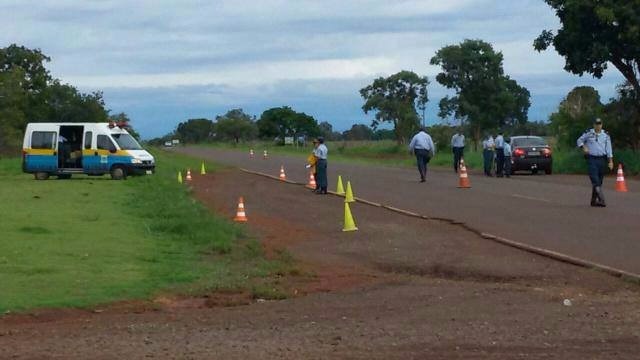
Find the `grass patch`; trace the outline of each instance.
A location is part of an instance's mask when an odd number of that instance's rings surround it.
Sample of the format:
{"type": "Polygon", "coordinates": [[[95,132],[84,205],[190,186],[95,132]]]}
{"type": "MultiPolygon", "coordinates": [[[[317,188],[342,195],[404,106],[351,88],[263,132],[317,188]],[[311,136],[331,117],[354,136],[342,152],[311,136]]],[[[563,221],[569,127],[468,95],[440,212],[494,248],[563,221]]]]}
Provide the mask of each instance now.
{"type": "MultiPolygon", "coordinates": [[[[330,161],[353,163],[369,163],[408,167],[415,166],[415,157],[408,153],[407,145],[397,145],[395,141],[387,140],[379,141],[336,141],[327,143],[330,161]]],[[[285,154],[306,157],[312,150],[312,146],[279,146],[269,142],[256,141],[238,144],[228,143],[210,143],[197,145],[201,146],[248,151],[252,147],[256,152],[256,156],[262,156],[262,150],[266,149],[271,153],[285,154]]],[[[588,171],[581,152],[575,148],[568,149],[553,147],[553,172],[565,174],[584,174],[588,171]]],[[[625,175],[640,175],[640,153],[629,150],[614,150],[614,160],[616,164],[620,162],[624,164],[625,170],[625,175]]],[[[467,168],[479,170],[483,169],[483,162],[482,151],[474,151],[471,145],[465,148],[464,158],[467,168]]],[[[453,161],[453,155],[450,149],[444,149],[437,152],[428,165],[433,166],[451,168],[453,161]]]]}
{"type": "MultiPolygon", "coordinates": [[[[32,175],[21,173],[20,159],[0,159],[0,219],[0,304],[0,313],[46,307],[87,307],[120,300],[147,299],[161,292],[174,292],[197,295],[219,288],[240,288],[251,292],[256,283],[265,284],[295,265],[282,259],[266,260],[259,244],[246,238],[240,227],[211,213],[191,197],[188,188],[176,182],[178,170],[200,169],[200,161],[182,155],[155,150],[158,171],[154,176],[131,177],[125,181],[113,181],[106,177],[75,176],[69,180],[35,181],[32,175]]],[[[215,171],[215,166],[208,164],[208,171],[215,171]]]]}

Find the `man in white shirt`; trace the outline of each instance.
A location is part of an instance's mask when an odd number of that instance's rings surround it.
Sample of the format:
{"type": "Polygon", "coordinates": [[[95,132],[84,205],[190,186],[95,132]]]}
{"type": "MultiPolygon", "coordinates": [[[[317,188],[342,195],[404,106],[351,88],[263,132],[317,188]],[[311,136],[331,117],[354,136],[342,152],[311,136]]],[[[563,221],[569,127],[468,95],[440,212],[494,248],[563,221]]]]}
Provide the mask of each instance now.
{"type": "Polygon", "coordinates": [[[431,137],[427,134],[425,129],[421,128],[419,132],[413,137],[409,145],[409,151],[415,154],[417,162],[417,166],[420,174],[420,182],[426,182],[427,164],[435,153],[435,147],[431,137]]]}
{"type": "Polygon", "coordinates": [[[453,163],[454,170],[457,174],[459,167],[460,160],[463,156],[465,143],[465,138],[458,127],[455,133],[452,137],[451,142],[453,157],[454,158],[453,163]]]}
{"type": "Polygon", "coordinates": [[[486,138],[482,143],[483,147],[484,169],[484,174],[489,177],[493,176],[492,171],[494,156],[494,151],[495,145],[493,137],[489,133],[486,138]]]}
{"type": "Polygon", "coordinates": [[[499,131],[495,141],[496,166],[496,177],[502,177],[503,175],[504,165],[505,161],[504,150],[505,141],[504,140],[502,131],[499,131]]]}

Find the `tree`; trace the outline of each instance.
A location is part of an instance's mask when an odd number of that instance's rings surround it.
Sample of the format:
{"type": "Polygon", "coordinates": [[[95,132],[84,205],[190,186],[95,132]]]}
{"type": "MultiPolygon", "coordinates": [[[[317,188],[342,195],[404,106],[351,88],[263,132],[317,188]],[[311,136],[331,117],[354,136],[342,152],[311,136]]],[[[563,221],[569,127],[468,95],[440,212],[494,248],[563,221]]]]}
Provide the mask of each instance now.
{"type": "Polygon", "coordinates": [[[190,119],[185,122],[179,123],[176,130],[176,134],[180,140],[184,143],[198,143],[203,142],[208,139],[213,134],[214,126],[214,122],[208,119],[200,118],[198,119],[190,119]]]}
{"type": "Polygon", "coordinates": [[[530,104],[530,96],[529,91],[504,74],[502,63],[503,59],[502,53],[493,51],[492,45],[481,40],[466,40],[459,45],[452,45],[441,48],[430,61],[431,65],[440,65],[443,71],[437,75],[436,80],[443,86],[456,92],[455,96],[447,96],[439,102],[439,115],[442,119],[452,116],[464,123],[466,121],[470,127],[476,147],[480,139],[482,131],[525,122],[530,104]]]}
{"type": "MultiPolygon", "coordinates": [[[[556,50],[565,60],[565,70],[578,75],[589,74],[600,79],[610,63],[624,76],[628,84],[624,96],[618,100],[635,107],[634,113],[640,112],[640,30],[640,1],[636,0],[621,1],[617,0],[545,0],[546,3],[554,9],[561,23],[561,27],[556,34],[549,30],[544,30],[534,41],[534,48],[538,51],[544,51],[552,44],[556,50]]],[[[617,119],[628,126],[628,130],[635,132],[634,138],[640,137],[640,129],[636,118],[617,119]]]]}
{"type": "Polygon", "coordinates": [[[294,137],[307,136],[309,137],[318,136],[320,132],[317,122],[313,117],[303,113],[299,113],[286,106],[269,109],[263,112],[260,118],[257,122],[259,137],[270,139],[278,138],[280,142],[284,142],[284,137],[294,137]]]}
{"type": "Polygon", "coordinates": [[[389,122],[393,124],[397,143],[401,145],[419,126],[419,118],[416,108],[423,109],[428,101],[427,87],[429,83],[428,77],[421,77],[410,71],[402,71],[386,78],[381,77],[374,80],[372,84],[359,91],[366,103],[361,107],[366,114],[371,111],[376,111],[375,117],[370,126],[374,129],[383,122],[389,122]]]}
{"type": "Polygon", "coordinates": [[[225,140],[229,139],[233,139],[237,145],[241,139],[246,140],[251,139],[255,137],[257,133],[257,127],[252,117],[248,114],[244,113],[242,109],[232,109],[222,116],[217,116],[215,125],[214,126],[214,130],[217,138],[225,140]]]}
{"type": "Polygon", "coordinates": [[[640,150],[640,112],[638,107],[634,106],[635,98],[635,92],[633,88],[630,84],[627,83],[617,86],[617,97],[611,100],[604,108],[605,128],[611,134],[614,147],[628,147],[635,151],[640,150]]]}
{"type": "Polygon", "coordinates": [[[583,86],[572,89],[560,104],[558,111],[550,116],[550,127],[552,131],[558,138],[558,143],[571,148],[575,147],[575,140],[592,124],[593,119],[602,115],[603,106],[600,100],[600,96],[596,90],[592,87],[583,86]]]}
{"type": "Polygon", "coordinates": [[[0,72],[0,152],[9,148],[18,148],[22,138],[22,132],[26,126],[27,122],[24,111],[27,102],[26,93],[22,86],[22,81],[24,78],[23,70],[18,68],[7,71],[0,72]]]}
{"type": "Polygon", "coordinates": [[[623,1],[615,0],[544,0],[548,5],[555,9],[562,25],[555,35],[549,30],[544,30],[534,42],[534,48],[538,51],[546,50],[552,43],[558,53],[565,58],[565,70],[579,75],[588,73],[597,78],[601,78],[609,63],[613,64],[622,74],[634,90],[636,94],[640,94],[640,83],[638,79],[640,68],[640,30],[640,1],[636,0],[623,1]]]}
{"type": "MultiPolygon", "coordinates": [[[[45,89],[42,95],[46,100],[45,104],[40,104],[40,113],[42,113],[42,119],[51,122],[106,122],[108,118],[108,113],[105,107],[101,92],[96,92],[89,94],[80,93],[75,87],[67,84],[61,84],[58,80],[54,80],[52,84],[45,89]]],[[[35,121],[44,121],[39,119],[35,121]]]]}
{"type": "Polygon", "coordinates": [[[121,124],[125,124],[127,132],[138,141],[141,139],[140,134],[132,127],[130,118],[129,118],[127,114],[123,112],[119,112],[121,113],[110,115],[108,117],[108,121],[111,121],[115,123],[121,124]]]}
{"type": "Polygon", "coordinates": [[[371,140],[373,136],[373,130],[369,126],[362,124],[353,124],[350,130],[345,131],[342,135],[345,140],[371,140]]]}

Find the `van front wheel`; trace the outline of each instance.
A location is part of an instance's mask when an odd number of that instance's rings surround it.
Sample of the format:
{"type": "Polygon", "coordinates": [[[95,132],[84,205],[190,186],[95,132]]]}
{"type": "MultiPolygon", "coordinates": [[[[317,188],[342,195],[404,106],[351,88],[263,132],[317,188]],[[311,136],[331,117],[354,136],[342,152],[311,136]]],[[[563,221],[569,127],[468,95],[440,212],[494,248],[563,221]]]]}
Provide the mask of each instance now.
{"type": "Polygon", "coordinates": [[[110,173],[113,180],[121,180],[125,179],[126,175],[125,171],[123,168],[119,167],[115,167],[111,169],[110,173]]]}
{"type": "Polygon", "coordinates": [[[38,180],[47,180],[49,177],[50,176],[49,173],[45,172],[36,172],[34,175],[35,179],[38,180]]]}

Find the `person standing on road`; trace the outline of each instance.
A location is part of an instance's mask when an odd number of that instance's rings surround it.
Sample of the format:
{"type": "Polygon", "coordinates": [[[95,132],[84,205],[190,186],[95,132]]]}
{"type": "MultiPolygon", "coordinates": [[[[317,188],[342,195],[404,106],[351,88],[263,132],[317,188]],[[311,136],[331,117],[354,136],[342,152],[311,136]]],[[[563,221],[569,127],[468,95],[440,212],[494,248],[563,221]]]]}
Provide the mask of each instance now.
{"type": "Polygon", "coordinates": [[[418,133],[413,137],[409,145],[409,152],[415,154],[417,163],[418,170],[420,174],[420,182],[426,182],[427,165],[431,158],[435,153],[435,147],[431,137],[426,131],[426,130],[423,126],[418,133]]]}
{"type": "Polygon", "coordinates": [[[504,175],[508,178],[510,177],[511,173],[511,149],[510,140],[511,139],[507,138],[504,141],[504,147],[503,151],[504,155],[504,175]]]}
{"type": "Polygon", "coordinates": [[[592,187],[591,206],[604,207],[606,206],[605,200],[602,189],[602,184],[607,166],[611,172],[613,169],[613,156],[610,136],[602,129],[602,121],[599,117],[594,120],[594,127],[588,130],[577,139],[577,146],[581,147],[587,161],[588,172],[592,187]]]}
{"type": "Polygon", "coordinates": [[[496,165],[496,177],[503,177],[503,173],[505,160],[504,151],[504,144],[505,144],[502,131],[498,131],[498,135],[495,139],[495,143],[496,165]]]}
{"type": "Polygon", "coordinates": [[[318,189],[316,190],[316,194],[327,194],[328,181],[327,176],[327,160],[328,150],[324,142],[324,137],[319,137],[316,139],[318,144],[314,151],[314,155],[316,158],[316,172],[317,176],[316,180],[318,189]]]}
{"type": "Polygon", "coordinates": [[[465,137],[461,132],[460,128],[457,128],[455,134],[452,136],[451,143],[453,155],[453,166],[456,173],[458,172],[460,160],[463,156],[465,143],[465,137]]]}
{"type": "Polygon", "coordinates": [[[494,149],[495,145],[493,137],[489,133],[486,138],[482,143],[483,147],[484,171],[485,176],[492,177],[492,171],[494,155],[494,149]]]}

